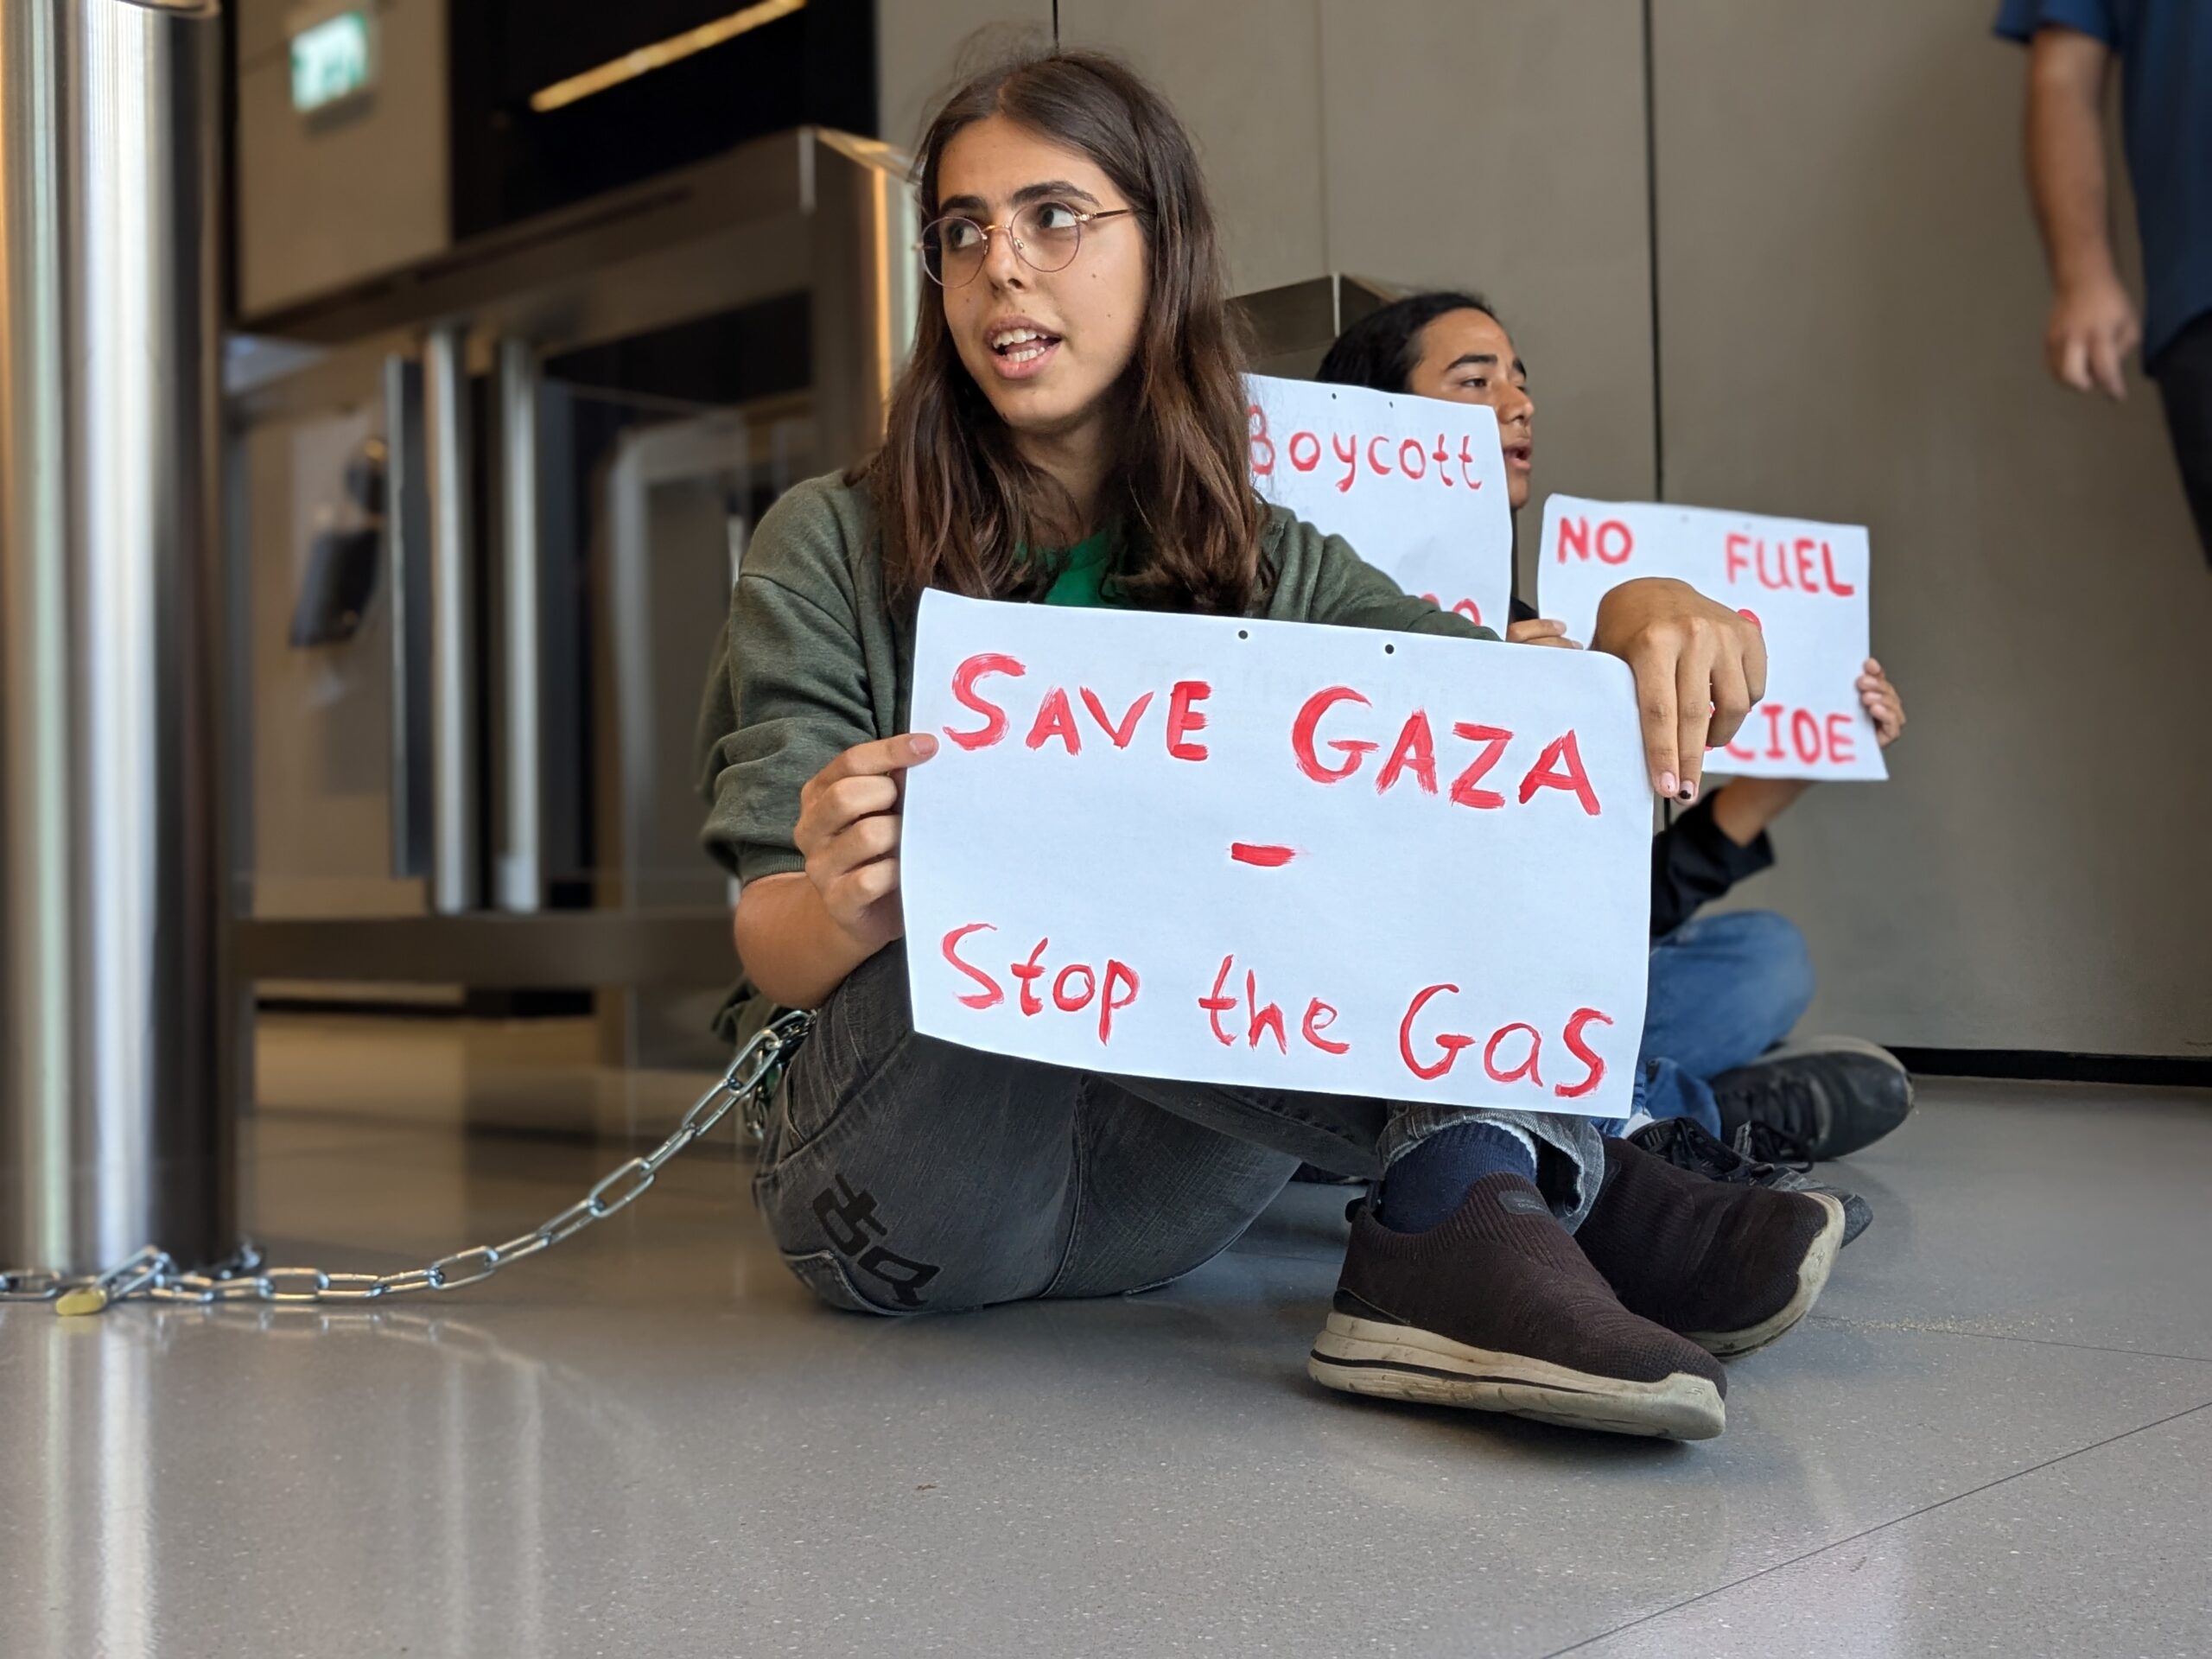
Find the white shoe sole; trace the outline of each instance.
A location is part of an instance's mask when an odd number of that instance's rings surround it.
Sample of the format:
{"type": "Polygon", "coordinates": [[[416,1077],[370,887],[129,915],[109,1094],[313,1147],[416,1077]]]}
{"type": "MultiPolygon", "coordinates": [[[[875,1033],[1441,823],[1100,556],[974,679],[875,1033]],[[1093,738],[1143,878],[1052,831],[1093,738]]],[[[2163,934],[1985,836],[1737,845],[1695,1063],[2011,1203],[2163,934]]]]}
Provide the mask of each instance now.
{"type": "Polygon", "coordinates": [[[1719,1435],[1725,1426],[1725,1407],[1719,1391],[1708,1379],[1677,1372],[1656,1382],[1641,1382],[1590,1375],[1531,1358],[1474,1348],[1425,1330],[1332,1313],[1308,1356],[1308,1375],[1325,1386],[1344,1392],[1418,1403],[1505,1413],[1570,1427],[1644,1436],[1701,1440],[1719,1435]]]}
{"type": "Polygon", "coordinates": [[[1799,1193],[1823,1205],[1829,1219],[1808,1249],[1798,1269],[1798,1290],[1789,1303],[1769,1319],[1745,1330],[1731,1332],[1684,1332],[1685,1337],[1720,1358],[1743,1355],[1775,1340],[1802,1319],[1810,1310],[1828,1278],[1843,1243],[1847,1219],[1841,1202],[1830,1193],[1799,1193]]]}

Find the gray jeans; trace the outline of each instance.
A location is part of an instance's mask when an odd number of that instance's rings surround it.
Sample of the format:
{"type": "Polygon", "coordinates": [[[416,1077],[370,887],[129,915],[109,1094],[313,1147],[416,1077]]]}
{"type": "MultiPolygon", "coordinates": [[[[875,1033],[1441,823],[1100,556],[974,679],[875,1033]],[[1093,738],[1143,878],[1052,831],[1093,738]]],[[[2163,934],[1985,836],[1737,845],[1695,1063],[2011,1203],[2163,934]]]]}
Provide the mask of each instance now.
{"type": "Polygon", "coordinates": [[[1468,1120],[1511,1125],[1537,1142],[1543,1187],[1570,1229],[1586,1213],[1605,1165],[1596,1128],[1586,1119],[1096,1074],[981,1052],[914,1034],[911,1026],[903,947],[893,945],[861,965],[830,998],[786,1074],[770,1116],[753,1192],[789,1267],[821,1300],[840,1308],[889,1314],[956,1310],[1030,1298],[1104,1295],[1153,1288],[1199,1267],[1234,1242],[1278,1194],[1301,1160],[1370,1178],[1436,1129],[1468,1120]]]}

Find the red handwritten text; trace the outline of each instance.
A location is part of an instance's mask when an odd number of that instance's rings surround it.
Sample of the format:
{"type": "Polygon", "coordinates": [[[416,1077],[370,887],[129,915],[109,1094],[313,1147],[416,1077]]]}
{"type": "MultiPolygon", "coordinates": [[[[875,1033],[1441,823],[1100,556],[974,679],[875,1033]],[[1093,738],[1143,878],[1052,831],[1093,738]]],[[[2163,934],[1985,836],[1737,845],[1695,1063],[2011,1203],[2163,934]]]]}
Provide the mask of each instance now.
{"type": "Polygon", "coordinates": [[[1786,760],[1807,766],[1847,766],[1856,760],[1856,739],[1860,735],[1854,715],[1837,711],[1822,715],[1810,710],[1768,701],[1758,706],[1726,748],[1726,753],[1738,760],[1786,760]]]}
{"type": "Polygon", "coordinates": [[[1614,565],[1624,563],[1633,552],[1634,536],[1628,524],[1618,519],[1602,520],[1593,529],[1587,516],[1560,518],[1555,562],[1565,563],[1570,552],[1587,563],[1593,550],[1600,563],[1614,565]]]}
{"type": "MultiPolygon", "coordinates": [[[[979,690],[979,683],[992,675],[1017,679],[1027,675],[1026,664],[1007,655],[985,652],[967,658],[955,669],[950,688],[955,699],[964,708],[983,717],[981,725],[969,728],[944,727],[945,736],[962,749],[972,751],[990,747],[1004,740],[1011,728],[1007,709],[979,690]]],[[[1197,707],[1212,695],[1212,687],[1204,681],[1185,680],[1171,687],[1164,734],[1166,753],[1177,760],[1198,761],[1207,759],[1208,748],[1192,736],[1207,726],[1207,716],[1197,707]]],[[[1064,687],[1053,686],[1042,695],[1023,742],[1033,751],[1054,743],[1070,756],[1082,753],[1084,731],[1064,687]]],[[[1116,750],[1128,749],[1155,696],[1147,690],[1116,715],[1090,687],[1077,687],[1077,698],[1099,733],[1116,750]]]]}
{"type": "MultiPolygon", "coordinates": [[[[1484,1075],[1500,1084],[1523,1083],[1540,1091],[1545,1085],[1540,1071],[1544,1036],[1535,1026],[1516,1020],[1497,1026],[1484,1040],[1462,1032],[1427,1029],[1427,1009],[1440,998],[1459,995],[1459,986],[1446,982],[1427,986],[1413,997],[1399,1025],[1400,1059],[1415,1077],[1432,1082],[1450,1074],[1463,1052],[1481,1043],[1484,1075]]],[[[1551,1084],[1550,1093],[1561,1098],[1579,1098],[1594,1090],[1605,1074],[1606,1063],[1584,1039],[1585,1030],[1592,1023],[1611,1025],[1612,1019],[1594,1008],[1578,1008],[1560,1034],[1561,1044],[1583,1067],[1583,1074],[1572,1082],[1551,1084]]]]}
{"type": "Polygon", "coordinates": [[[1856,587],[1844,583],[1835,571],[1832,548],[1827,541],[1804,537],[1770,543],[1764,538],[1731,532],[1725,539],[1724,557],[1727,579],[1732,586],[1749,576],[1767,590],[1797,590],[1809,594],[1851,597],[1856,594],[1856,587]],[[1819,569],[1814,568],[1817,552],[1819,569]]]}
{"type": "MultiPolygon", "coordinates": [[[[1278,1002],[1261,1000],[1255,970],[1246,969],[1241,1001],[1242,1035],[1236,1024],[1224,1025],[1224,1016],[1236,1020],[1241,999],[1228,988],[1235,962],[1233,953],[1224,957],[1210,992],[1197,1000],[1198,1007],[1205,1013],[1214,1038],[1224,1046],[1235,1047],[1241,1039],[1247,1047],[1257,1049],[1263,1037],[1272,1041],[1281,1053],[1290,1052],[1283,1008],[1278,1002]]],[[[1337,1020],[1338,1009],[1317,996],[1308,1001],[1300,1027],[1300,1038],[1313,1049],[1336,1056],[1348,1052],[1351,1046],[1320,1035],[1337,1020]]]]}
{"type": "MultiPolygon", "coordinates": [[[[1348,686],[1333,686],[1316,692],[1305,702],[1293,722],[1291,739],[1295,762],[1306,777],[1325,785],[1341,782],[1360,772],[1367,758],[1382,747],[1378,740],[1366,737],[1319,735],[1323,720],[1341,705],[1371,706],[1366,696],[1348,686]]],[[[1580,756],[1576,734],[1572,729],[1548,742],[1521,778],[1516,797],[1524,805],[1541,789],[1559,790],[1573,795],[1587,816],[1599,816],[1601,809],[1580,756]]],[[[1440,786],[1436,745],[1428,714],[1417,709],[1406,717],[1376,779],[1376,793],[1386,793],[1408,779],[1425,794],[1438,794],[1440,786]]],[[[1454,738],[1476,747],[1476,752],[1450,784],[1449,798],[1455,804],[1479,810],[1503,808],[1506,800],[1499,791],[1481,787],[1483,779],[1498,762],[1515,735],[1508,729],[1467,721],[1454,721],[1451,728],[1454,738]]]]}
{"type": "MultiPolygon", "coordinates": [[[[1432,448],[1425,438],[1407,437],[1395,442],[1379,435],[1363,439],[1356,433],[1329,432],[1326,452],[1343,474],[1332,479],[1338,493],[1350,493],[1363,473],[1376,478],[1402,478],[1416,483],[1433,476],[1444,488],[1480,489],[1484,481],[1475,470],[1477,461],[1471,434],[1461,434],[1455,452],[1446,434],[1439,430],[1432,448]]],[[[1248,405],[1251,472],[1256,479],[1274,476],[1280,461],[1300,474],[1320,470],[1325,461],[1322,435],[1305,428],[1292,432],[1280,450],[1270,430],[1267,410],[1255,402],[1248,405]]]]}
{"type": "MultiPolygon", "coordinates": [[[[1036,988],[1049,977],[1050,1007],[1064,1014],[1080,1014],[1096,1004],[1098,1039],[1102,1046],[1111,1041],[1115,1015],[1135,1003],[1141,988],[1139,976],[1128,964],[1109,957],[1100,971],[1084,963],[1071,963],[1053,971],[1044,962],[1050,938],[1039,938],[1026,958],[1008,963],[1007,973],[1019,982],[1017,1006],[1023,1018],[1039,1017],[1047,1010],[1046,995],[1036,988]]],[[[990,923],[971,923],[947,932],[940,944],[944,959],[978,988],[957,998],[963,1005],[979,1010],[1004,1003],[1006,988],[990,973],[962,957],[957,946],[971,934],[997,931],[990,923]]]]}

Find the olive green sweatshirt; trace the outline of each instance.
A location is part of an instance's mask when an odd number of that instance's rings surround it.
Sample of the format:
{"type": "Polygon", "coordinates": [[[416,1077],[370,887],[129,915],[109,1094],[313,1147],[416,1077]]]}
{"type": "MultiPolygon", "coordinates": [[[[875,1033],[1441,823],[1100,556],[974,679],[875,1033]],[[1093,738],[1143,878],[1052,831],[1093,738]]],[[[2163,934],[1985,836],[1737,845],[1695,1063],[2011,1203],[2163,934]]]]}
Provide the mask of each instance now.
{"type": "MultiPolygon", "coordinates": [[[[915,634],[911,620],[893,616],[885,604],[879,531],[866,490],[830,475],[795,486],[761,519],[747,550],[704,692],[696,736],[696,784],[710,808],[702,838],[710,855],[742,880],[804,868],[792,839],[802,786],[843,749],[907,730],[915,634]]],[[[1279,620],[1493,639],[1497,635],[1399,589],[1388,576],[1363,562],[1340,537],[1325,535],[1279,507],[1270,508],[1262,542],[1278,574],[1273,591],[1256,615],[1279,620]]]]}

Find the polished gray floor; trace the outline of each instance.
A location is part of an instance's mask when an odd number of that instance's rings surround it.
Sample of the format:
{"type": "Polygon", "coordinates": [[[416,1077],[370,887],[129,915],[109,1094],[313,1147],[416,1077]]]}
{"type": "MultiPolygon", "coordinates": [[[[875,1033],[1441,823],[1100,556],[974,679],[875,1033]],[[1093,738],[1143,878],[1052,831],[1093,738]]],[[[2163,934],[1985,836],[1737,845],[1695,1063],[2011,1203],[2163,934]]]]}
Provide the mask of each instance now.
{"type": "MultiPolygon", "coordinates": [[[[1342,1398],[1309,1385],[1300,1369],[1342,1247],[1341,1192],[1296,1187],[1232,1253],[1164,1294],[894,1325],[817,1311],[785,1274],[741,1193],[741,1165],[723,1147],[691,1153],[632,1211],[484,1286],[368,1313],[117,1310],[92,1321],[0,1311],[0,1655],[16,1656],[992,1655],[2207,1655],[2212,1634],[2212,1096],[2144,1090],[1934,1083],[1915,1122],[1845,1171],[1878,1212],[1805,1327],[1732,1367],[1728,1434],[1700,1446],[1656,1445],[1342,1398]]],[[[317,1095],[314,1043],[263,1069],[265,1109],[251,1134],[250,1212],[276,1257],[385,1268],[519,1231],[569,1199],[619,1149],[460,1129],[434,1103],[470,1093],[467,1066],[424,1083],[420,1039],[398,1027],[317,1095]]],[[[658,1120],[686,1084],[632,1091],[637,1120],[658,1120]]]]}

